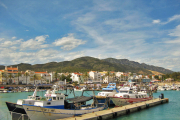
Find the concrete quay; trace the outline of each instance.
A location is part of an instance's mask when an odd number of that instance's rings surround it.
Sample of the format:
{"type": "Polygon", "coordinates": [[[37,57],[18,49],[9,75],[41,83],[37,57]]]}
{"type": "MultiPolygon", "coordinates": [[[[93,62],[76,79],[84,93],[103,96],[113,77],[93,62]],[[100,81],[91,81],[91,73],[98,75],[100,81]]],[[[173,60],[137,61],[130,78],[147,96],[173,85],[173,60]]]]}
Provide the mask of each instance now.
{"type": "Polygon", "coordinates": [[[105,120],[113,118],[119,117],[123,115],[130,114],[130,113],[138,111],[139,112],[144,109],[149,109],[147,108],[162,104],[170,102],[168,98],[161,99],[157,98],[158,99],[153,99],[148,101],[137,103],[129,105],[127,105],[120,107],[116,107],[109,109],[105,110],[92,113],[84,114],[80,116],[71,117],[62,119],[56,119],[59,120],[105,120]]]}

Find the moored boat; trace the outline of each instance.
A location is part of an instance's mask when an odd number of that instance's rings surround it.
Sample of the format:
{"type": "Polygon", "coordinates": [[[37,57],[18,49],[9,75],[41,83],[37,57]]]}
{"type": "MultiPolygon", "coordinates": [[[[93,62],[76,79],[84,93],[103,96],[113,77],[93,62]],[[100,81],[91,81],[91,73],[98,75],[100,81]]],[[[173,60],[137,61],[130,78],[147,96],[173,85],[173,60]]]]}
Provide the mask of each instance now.
{"type": "MultiPolygon", "coordinates": [[[[107,97],[112,96],[118,93],[118,91],[116,87],[116,83],[109,83],[107,87],[106,88],[102,88],[102,92],[99,92],[96,97],[99,103],[100,103],[104,104],[106,100],[107,97]]],[[[114,104],[110,99],[109,105],[114,105],[114,104]]]]}
{"type": "Polygon", "coordinates": [[[133,90],[129,87],[124,87],[122,88],[118,91],[120,92],[114,95],[115,96],[110,96],[110,98],[116,106],[121,106],[134,103],[145,101],[152,99],[152,98],[151,96],[147,96],[149,95],[145,92],[140,92],[134,93],[133,90]]]}
{"type": "Polygon", "coordinates": [[[37,106],[23,105],[23,107],[25,110],[28,116],[31,120],[52,120],[64,118],[80,115],[94,112],[99,111],[100,111],[106,108],[108,106],[103,105],[99,106],[97,101],[92,103],[91,105],[86,105],[86,101],[93,99],[93,97],[89,97],[81,96],[80,97],[68,99],[64,101],[64,108],[62,109],[42,108],[44,107],[37,106]]]}

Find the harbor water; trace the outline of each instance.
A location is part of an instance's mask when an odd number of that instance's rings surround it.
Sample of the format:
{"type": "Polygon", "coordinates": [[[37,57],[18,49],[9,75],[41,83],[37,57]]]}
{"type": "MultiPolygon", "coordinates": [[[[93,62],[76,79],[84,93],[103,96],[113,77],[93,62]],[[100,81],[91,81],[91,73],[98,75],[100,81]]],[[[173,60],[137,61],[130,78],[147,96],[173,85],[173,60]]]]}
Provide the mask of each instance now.
{"type": "MultiPolygon", "coordinates": [[[[165,98],[169,98],[169,103],[164,104],[153,107],[147,108],[149,109],[142,110],[139,112],[135,112],[128,115],[121,116],[114,119],[112,120],[153,120],[151,119],[158,120],[179,120],[180,118],[179,112],[180,110],[180,91],[158,91],[158,92],[153,94],[154,98],[158,98],[161,93],[163,93],[165,97],[165,98]]],[[[18,99],[23,99],[27,98],[28,95],[32,95],[34,93],[32,92],[22,92],[20,93],[0,93],[0,120],[10,120],[12,119],[10,114],[9,113],[5,103],[7,101],[16,103],[18,99]]],[[[87,91],[83,94],[86,96],[93,95],[93,92],[91,91],[87,91]]],[[[46,93],[43,91],[37,93],[37,95],[42,96],[46,93]]],[[[76,91],[75,94],[76,96],[80,96],[82,92],[80,91],[76,91]]],[[[68,91],[69,97],[73,97],[73,94],[69,92],[68,91]]],[[[95,94],[96,94],[101,91],[96,91],[95,94]]],[[[89,101],[90,104],[93,101],[89,101]]],[[[65,91],[61,91],[64,93],[65,93],[65,91]]]]}

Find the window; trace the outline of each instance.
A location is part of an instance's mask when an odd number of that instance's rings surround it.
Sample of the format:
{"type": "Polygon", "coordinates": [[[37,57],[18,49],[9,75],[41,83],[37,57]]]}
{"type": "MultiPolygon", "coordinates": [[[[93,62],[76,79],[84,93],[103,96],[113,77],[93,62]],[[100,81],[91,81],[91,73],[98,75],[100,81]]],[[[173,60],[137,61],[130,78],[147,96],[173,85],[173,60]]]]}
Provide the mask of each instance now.
{"type": "Polygon", "coordinates": [[[56,100],[56,97],[53,97],[53,100],[56,100]]]}

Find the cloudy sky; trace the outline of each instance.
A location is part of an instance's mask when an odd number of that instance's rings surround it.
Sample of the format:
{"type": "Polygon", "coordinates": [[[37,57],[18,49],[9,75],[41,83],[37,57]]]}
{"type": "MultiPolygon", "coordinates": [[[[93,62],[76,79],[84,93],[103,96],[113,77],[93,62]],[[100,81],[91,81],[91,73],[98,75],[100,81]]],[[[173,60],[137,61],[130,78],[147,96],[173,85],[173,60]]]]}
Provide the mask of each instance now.
{"type": "Polygon", "coordinates": [[[144,63],[161,67],[175,71],[180,71],[180,0],[78,0],[80,1],[72,0],[0,0],[0,65],[9,65],[23,63],[37,64],[50,62],[54,61],[58,62],[68,60],[72,60],[79,57],[86,56],[96,57],[102,59],[110,57],[120,59],[127,59],[141,63],[144,63]]]}

